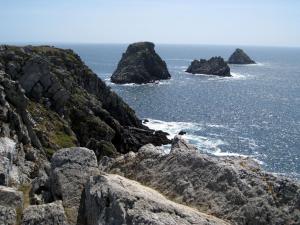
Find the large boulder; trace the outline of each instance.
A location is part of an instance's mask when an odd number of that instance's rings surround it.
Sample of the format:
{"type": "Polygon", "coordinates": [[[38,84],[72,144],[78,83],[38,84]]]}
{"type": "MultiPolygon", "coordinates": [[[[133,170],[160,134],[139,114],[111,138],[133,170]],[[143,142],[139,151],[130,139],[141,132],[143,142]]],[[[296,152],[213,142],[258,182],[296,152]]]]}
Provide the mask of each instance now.
{"type": "Polygon", "coordinates": [[[13,188],[11,188],[4,186],[0,186],[0,225],[13,225],[17,224],[19,219],[20,219],[22,210],[23,208],[23,193],[13,188]]]}
{"type": "Polygon", "coordinates": [[[55,200],[62,200],[64,208],[70,224],[81,224],[82,218],[81,212],[83,205],[83,201],[82,194],[84,187],[90,176],[98,175],[99,171],[97,167],[97,161],[94,151],[85,148],[76,147],[70,148],[62,149],[56,152],[53,156],[51,162],[51,188],[53,196],[55,200]]]}
{"type": "Polygon", "coordinates": [[[21,225],[68,225],[68,224],[61,201],[57,201],[52,203],[40,205],[32,205],[25,209],[23,215],[23,217],[21,225]]]}
{"type": "Polygon", "coordinates": [[[171,224],[196,225],[225,225],[228,223],[208,215],[201,213],[194,209],[172,202],[156,191],[155,191],[136,182],[117,175],[110,174],[97,176],[91,178],[85,190],[86,199],[85,204],[87,225],[109,225],[120,224],[124,225],[139,224],[167,225],[171,224]]]}
{"type": "Polygon", "coordinates": [[[222,57],[213,57],[208,60],[203,59],[191,61],[193,62],[191,64],[186,71],[188,73],[196,74],[200,74],[213,75],[222,76],[226,77],[231,76],[229,67],[222,57]]]}
{"type": "Polygon", "coordinates": [[[157,80],[161,80],[170,79],[171,77],[166,64],[154,50],[154,44],[150,42],[140,42],[129,45],[126,51],[122,56],[117,68],[111,77],[111,82],[120,84],[131,83],[135,83],[139,84],[153,82],[157,80]]]}
{"type": "Polygon", "coordinates": [[[249,57],[242,49],[237,48],[233,54],[229,57],[228,62],[230,64],[255,64],[256,62],[249,57]]]}
{"type": "Polygon", "coordinates": [[[199,153],[195,151],[195,147],[188,145],[181,137],[176,137],[170,154],[163,153],[160,148],[151,145],[147,145],[141,148],[138,153],[131,153],[115,159],[103,159],[100,164],[100,168],[106,172],[119,174],[140,182],[154,189],[176,201],[193,207],[201,211],[229,221],[236,225],[264,225],[271,224],[275,225],[292,224],[300,224],[300,187],[298,183],[264,172],[256,162],[248,158],[238,157],[217,157],[199,153]]]}
{"type": "Polygon", "coordinates": [[[17,222],[17,215],[16,210],[10,207],[1,206],[0,204],[0,225],[15,225],[17,222]]]}

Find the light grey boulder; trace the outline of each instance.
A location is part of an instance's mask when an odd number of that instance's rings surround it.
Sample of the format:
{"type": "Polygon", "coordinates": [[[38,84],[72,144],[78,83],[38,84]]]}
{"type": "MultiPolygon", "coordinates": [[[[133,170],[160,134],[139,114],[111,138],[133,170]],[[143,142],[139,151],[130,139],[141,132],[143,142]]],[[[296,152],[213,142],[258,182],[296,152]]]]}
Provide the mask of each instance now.
{"type": "Polygon", "coordinates": [[[14,168],[14,161],[15,161],[17,157],[16,142],[11,139],[7,137],[1,137],[0,140],[0,185],[5,185],[7,186],[8,184],[13,182],[14,176],[14,172],[17,168],[14,168]]]}
{"type": "Polygon", "coordinates": [[[17,223],[17,219],[20,218],[23,207],[23,193],[13,188],[8,187],[4,186],[0,186],[0,225],[14,225],[17,223]]]}
{"type": "Polygon", "coordinates": [[[22,208],[23,206],[23,194],[21,191],[17,191],[16,189],[4,186],[0,186],[0,205],[15,208],[22,208]]]}
{"type": "Polygon", "coordinates": [[[17,220],[17,217],[16,210],[10,207],[1,206],[0,204],[0,225],[15,225],[17,220]]]}
{"type": "Polygon", "coordinates": [[[81,219],[82,201],[83,201],[82,194],[84,187],[90,176],[96,175],[100,172],[97,167],[97,162],[95,154],[93,151],[86,148],[75,147],[58,150],[53,156],[51,162],[51,188],[52,194],[55,200],[62,200],[66,213],[68,219],[71,224],[80,224],[81,219]]]}
{"type": "Polygon", "coordinates": [[[129,157],[126,155],[115,159],[105,160],[110,162],[103,166],[101,161],[100,166],[106,173],[116,173],[125,176],[130,179],[138,181],[156,190],[177,202],[196,208],[200,211],[228,220],[237,225],[267,225],[300,224],[300,188],[299,183],[264,172],[254,160],[248,158],[238,157],[217,157],[205,154],[201,154],[184,143],[181,138],[176,137],[170,154],[153,154],[153,147],[144,147],[143,150],[129,157]]]}
{"type": "Polygon", "coordinates": [[[118,175],[107,174],[96,176],[91,178],[86,188],[85,193],[86,197],[85,204],[87,225],[126,225],[138,224],[167,225],[174,224],[191,225],[226,225],[227,223],[212,216],[201,213],[194,209],[172,202],[156,191],[142,185],[137,182],[127,179],[118,175]]]}
{"type": "Polygon", "coordinates": [[[68,225],[68,224],[61,201],[57,201],[52,203],[40,205],[32,205],[25,209],[23,215],[23,217],[21,225],[68,225]]]}
{"type": "Polygon", "coordinates": [[[173,140],[172,142],[171,149],[171,153],[189,152],[196,152],[198,151],[196,147],[195,146],[190,144],[180,135],[176,135],[173,140]]]}

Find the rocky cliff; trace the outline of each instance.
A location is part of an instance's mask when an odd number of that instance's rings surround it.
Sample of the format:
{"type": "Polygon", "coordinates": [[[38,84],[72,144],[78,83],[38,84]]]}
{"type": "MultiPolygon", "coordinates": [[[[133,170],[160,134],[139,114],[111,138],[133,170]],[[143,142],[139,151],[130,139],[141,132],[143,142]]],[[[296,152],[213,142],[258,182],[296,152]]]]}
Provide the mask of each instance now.
{"type": "Polygon", "coordinates": [[[211,59],[207,60],[203,59],[199,60],[193,60],[191,64],[186,71],[186,72],[194,74],[205,74],[209,75],[226,76],[226,77],[231,76],[229,67],[222,57],[212,57],[211,59]]]}
{"type": "Polygon", "coordinates": [[[148,83],[160,80],[170,79],[171,77],[168,71],[166,64],[154,50],[154,44],[150,42],[140,42],[129,45],[126,51],[123,55],[115,71],[111,77],[111,82],[120,84],[131,83],[138,83],[136,84],[148,83]]]}
{"type": "Polygon", "coordinates": [[[233,64],[255,64],[255,61],[250,58],[243,50],[238,48],[238,49],[235,50],[233,54],[229,57],[228,62],[228,63],[233,64]]]}
{"type": "Polygon", "coordinates": [[[154,133],[142,124],[140,120],[135,116],[135,112],[101,80],[92,72],[72,50],[64,50],[46,46],[36,47],[28,46],[24,47],[0,46],[0,67],[3,90],[6,99],[14,109],[28,130],[28,138],[24,135],[18,139],[24,144],[31,143],[34,147],[45,149],[47,153],[51,155],[53,151],[64,147],[81,146],[86,146],[96,151],[98,156],[120,152],[124,153],[134,149],[136,150],[147,142],[155,143],[159,145],[168,142],[165,135],[161,132],[154,133]]]}

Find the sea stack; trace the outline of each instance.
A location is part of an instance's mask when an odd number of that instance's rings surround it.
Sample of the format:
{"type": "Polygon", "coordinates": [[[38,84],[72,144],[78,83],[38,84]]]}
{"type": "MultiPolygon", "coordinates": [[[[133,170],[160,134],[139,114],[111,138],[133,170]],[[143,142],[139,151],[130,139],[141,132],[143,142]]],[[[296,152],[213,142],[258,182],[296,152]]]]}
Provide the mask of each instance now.
{"type": "Polygon", "coordinates": [[[163,80],[170,79],[171,77],[166,64],[154,50],[155,46],[152,42],[137,42],[129,45],[126,51],[123,55],[115,71],[111,77],[111,81],[118,84],[133,83],[139,84],[148,83],[154,82],[158,80],[163,80]]]}
{"type": "Polygon", "coordinates": [[[255,64],[256,62],[249,57],[242,49],[237,48],[233,54],[229,57],[228,63],[231,64],[255,64]]]}
{"type": "Polygon", "coordinates": [[[186,72],[194,74],[201,74],[214,75],[227,77],[231,76],[230,71],[230,69],[228,65],[224,60],[222,57],[213,57],[208,60],[203,59],[197,60],[192,61],[191,65],[190,65],[186,71],[186,72]]]}

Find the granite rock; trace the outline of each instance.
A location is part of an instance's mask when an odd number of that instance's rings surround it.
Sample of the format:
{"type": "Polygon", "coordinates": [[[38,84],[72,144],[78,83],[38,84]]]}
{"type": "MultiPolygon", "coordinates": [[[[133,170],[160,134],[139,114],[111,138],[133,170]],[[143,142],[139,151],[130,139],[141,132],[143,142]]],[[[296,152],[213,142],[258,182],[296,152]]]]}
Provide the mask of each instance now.
{"type": "Polygon", "coordinates": [[[87,225],[97,225],[101,224],[105,225],[122,224],[146,224],[161,225],[178,224],[187,225],[191,224],[198,225],[224,225],[229,224],[212,216],[201,213],[194,209],[172,202],[156,191],[142,185],[136,182],[117,175],[107,174],[94,177],[91,178],[85,190],[86,200],[86,213],[87,225]]]}
{"type": "Polygon", "coordinates": [[[249,158],[237,157],[217,157],[197,152],[194,147],[189,147],[185,141],[177,137],[169,154],[165,154],[161,152],[160,148],[149,145],[144,146],[138,153],[131,153],[115,159],[106,159],[100,162],[100,168],[104,171],[110,173],[116,173],[141,183],[156,190],[175,201],[195,208],[202,212],[209,214],[228,221],[235,225],[265,225],[269,224],[276,225],[291,224],[295,225],[300,223],[300,187],[298,183],[282,177],[275,176],[271,174],[264,172],[256,162],[249,158]]]}
{"type": "Polygon", "coordinates": [[[97,161],[94,151],[85,148],[75,147],[58,150],[53,156],[51,162],[51,181],[50,179],[51,188],[54,200],[62,200],[66,213],[68,219],[71,224],[81,224],[82,218],[82,214],[81,213],[83,201],[82,195],[84,187],[90,176],[96,175],[100,172],[97,167],[97,161]]]}
{"type": "Polygon", "coordinates": [[[68,225],[68,224],[61,201],[57,201],[52,203],[40,205],[32,205],[25,209],[21,225],[68,225]]]}
{"type": "Polygon", "coordinates": [[[136,84],[148,83],[160,80],[170,79],[171,77],[166,64],[154,50],[154,44],[150,42],[140,42],[129,45],[126,51],[123,55],[116,69],[111,77],[111,82],[121,84],[130,83],[138,83],[136,84]]]}
{"type": "Polygon", "coordinates": [[[228,62],[230,64],[255,64],[255,61],[250,58],[242,49],[237,48],[233,54],[229,57],[228,62]]]}
{"type": "Polygon", "coordinates": [[[200,74],[213,75],[222,76],[226,77],[231,76],[229,67],[222,57],[213,57],[208,60],[203,59],[191,61],[193,62],[191,64],[186,71],[188,73],[196,74],[200,74]]]}

